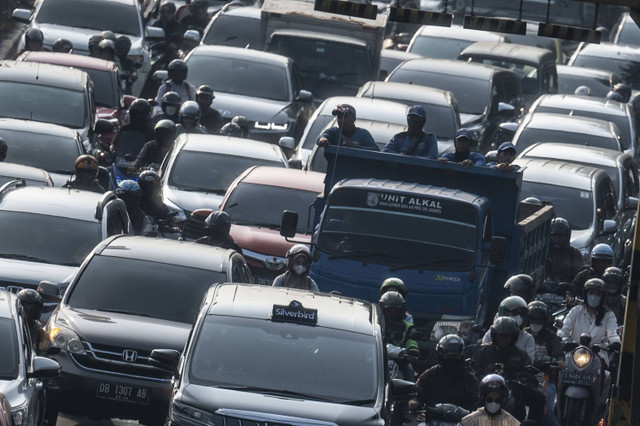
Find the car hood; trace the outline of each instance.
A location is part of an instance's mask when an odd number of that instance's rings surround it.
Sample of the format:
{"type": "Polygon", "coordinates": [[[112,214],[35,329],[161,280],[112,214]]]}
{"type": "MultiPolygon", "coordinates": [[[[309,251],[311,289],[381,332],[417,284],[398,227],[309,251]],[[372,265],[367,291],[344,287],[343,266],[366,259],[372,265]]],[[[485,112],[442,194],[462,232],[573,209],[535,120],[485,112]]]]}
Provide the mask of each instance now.
{"type": "Polygon", "coordinates": [[[585,230],[572,230],[571,233],[570,242],[571,246],[581,249],[590,247],[590,243],[593,238],[593,229],[590,228],[585,230]]]}
{"type": "Polygon", "coordinates": [[[194,191],[188,191],[180,190],[174,187],[163,186],[163,197],[180,208],[191,212],[197,209],[205,208],[214,210],[218,210],[221,203],[224,197],[224,195],[194,191]]]}
{"type": "MultiPolygon", "coordinates": [[[[243,115],[250,121],[269,122],[273,122],[274,118],[279,115],[281,111],[285,110],[285,114],[292,114],[287,107],[291,104],[288,102],[278,101],[258,98],[254,98],[233,94],[218,92],[216,90],[215,98],[212,102],[212,107],[220,111],[224,118],[230,119],[238,115],[243,115]]],[[[282,118],[278,117],[278,123],[281,124],[286,121],[282,118]]]]}
{"type": "MultiPolygon", "coordinates": [[[[90,37],[101,31],[93,29],[63,26],[52,24],[43,24],[37,23],[37,27],[44,33],[44,46],[50,48],[59,37],[71,41],[73,48],[73,53],[84,55],[88,55],[88,42],[90,37]]],[[[129,55],[134,55],[139,54],[142,49],[142,38],[129,35],[127,35],[132,44],[129,55]]]]}
{"type": "Polygon", "coordinates": [[[18,286],[22,285],[36,288],[40,282],[44,280],[56,283],[62,283],[69,282],[79,267],[50,264],[0,258],[0,280],[7,283],[7,285],[14,285],[18,286]]]}
{"type": "Polygon", "coordinates": [[[55,173],[49,172],[55,187],[60,187],[62,186],[68,181],[72,178],[73,173],[71,172],[67,174],[59,173],[55,173]]]}
{"type": "Polygon", "coordinates": [[[191,328],[190,324],[180,323],[164,320],[131,315],[73,308],[67,305],[63,305],[51,320],[68,327],[74,330],[82,340],[97,344],[134,348],[140,350],[151,350],[161,348],[182,351],[191,328]]]}
{"type": "MultiPolygon", "coordinates": [[[[294,244],[287,241],[280,235],[279,229],[271,229],[263,227],[238,225],[232,225],[230,233],[236,243],[244,249],[255,252],[272,256],[285,257],[286,253],[294,244]]],[[[296,241],[304,241],[309,244],[311,240],[310,235],[298,233],[292,239],[296,241]]]]}
{"type": "Polygon", "coordinates": [[[373,407],[344,405],[277,395],[268,395],[256,393],[222,389],[212,387],[188,384],[175,399],[188,405],[197,407],[210,412],[214,412],[220,409],[233,410],[240,410],[271,421],[267,423],[306,424],[314,424],[313,420],[320,424],[327,423],[346,426],[355,425],[376,425],[380,412],[373,407]],[[282,419],[277,416],[287,416],[297,418],[297,422],[291,419],[282,419]],[[302,423],[304,418],[308,422],[302,423]]]}

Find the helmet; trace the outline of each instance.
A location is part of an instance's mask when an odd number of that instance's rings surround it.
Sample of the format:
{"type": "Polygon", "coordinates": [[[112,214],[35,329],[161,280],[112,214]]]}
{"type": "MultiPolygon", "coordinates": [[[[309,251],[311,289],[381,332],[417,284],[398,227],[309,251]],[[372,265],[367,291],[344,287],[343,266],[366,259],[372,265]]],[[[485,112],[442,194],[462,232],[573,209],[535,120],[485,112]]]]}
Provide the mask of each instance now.
{"type": "Polygon", "coordinates": [[[4,161],[4,160],[6,157],[8,150],[8,149],[7,145],[3,139],[3,138],[0,137],[0,161],[4,161]]]}
{"type": "Polygon", "coordinates": [[[506,298],[501,302],[499,306],[498,313],[500,317],[507,316],[509,312],[515,312],[519,310],[523,310],[526,311],[527,307],[527,303],[522,297],[518,296],[511,296],[506,298]]]}
{"type": "Polygon", "coordinates": [[[168,1],[164,1],[161,5],[159,9],[160,12],[168,12],[173,15],[176,11],[176,7],[173,2],[168,1]]]}
{"type": "Polygon", "coordinates": [[[571,228],[569,222],[565,219],[561,217],[556,217],[551,221],[550,232],[551,235],[557,234],[556,235],[570,236],[571,232],[571,228]]]}
{"type": "Polygon", "coordinates": [[[289,249],[286,254],[286,258],[287,268],[291,268],[293,266],[293,262],[295,257],[300,254],[304,255],[306,257],[309,264],[312,262],[312,258],[310,250],[306,245],[302,244],[296,244],[289,249]]]}
{"type": "Polygon", "coordinates": [[[208,233],[218,232],[227,235],[229,234],[231,223],[229,215],[223,211],[213,211],[205,220],[205,227],[208,233]]]}
{"type": "Polygon", "coordinates": [[[132,45],[131,41],[128,36],[122,35],[120,35],[116,37],[115,44],[116,53],[118,56],[122,56],[126,55],[129,51],[132,45]]]}
{"type": "Polygon", "coordinates": [[[153,170],[145,170],[139,174],[138,179],[138,183],[143,193],[147,193],[155,188],[159,187],[160,183],[160,178],[157,172],[153,170]]]}
{"type": "Polygon", "coordinates": [[[208,7],[208,3],[204,0],[192,0],[190,4],[190,7],[195,8],[204,8],[208,7]]]}
{"type": "Polygon", "coordinates": [[[73,50],[73,45],[71,41],[62,38],[59,38],[53,43],[52,48],[53,53],[54,52],[69,53],[73,50]]]}
{"type": "Polygon", "coordinates": [[[115,42],[116,40],[116,36],[112,31],[104,30],[106,31],[102,31],[101,34],[102,35],[104,39],[109,40],[115,42]]]}
{"type": "Polygon", "coordinates": [[[133,180],[128,179],[120,182],[116,191],[117,196],[124,201],[126,205],[128,210],[135,207],[139,202],[142,195],[142,191],[138,183],[133,180]]]}
{"type": "Polygon", "coordinates": [[[584,85],[576,88],[574,94],[578,96],[590,96],[591,94],[591,90],[588,86],[584,86],[584,85]]]}
{"type": "Polygon", "coordinates": [[[43,309],[43,303],[41,295],[35,290],[31,289],[24,289],[17,293],[17,297],[21,304],[26,314],[27,323],[31,323],[39,319],[43,309]]]}
{"type": "Polygon", "coordinates": [[[207,95],[211,97],[212,99],[215,98],[214,92],[212,87],[208,85],[200,85],[197,90],[196,95],[207,95]]]}
{"type": "Polygon", "coordinates": [[[451,359],[453,358],[461,360],[464,356],[465,346],[464,342],[462,338],[455,334],[450,334],[441,338],[437,344],[436,349],[437,354],[439,363],[443,365],[443,360],[451,359]]]}
{"type": "Polygon", "coordinates": [[[490,333],[493,345],[497,345],[497,335],[503,335],[511,337],[512,341],[510,346],[514,346],[519,335],[521,330],[516,321],[512,318],[508,316],[499,316],[494,322],[490,328],[490,333]]]}
{"type": "Polygon", "coordinates": [[[107,50],[111,50],[112,53],[115,57],[115,42],[109,39],[104,39],[99,43],[98,48],[100,53],[101,52],[107,50]]]}
{"type": "Polygon", "coordinates": [[[220,134],[235,137],[241,137],[243,133],[242,129],[238,124],[231,122],[230,122],[226,124],[220,129],[220,134]]]}
{"type": "Polygon", "coordinates": [[[399,308],[404,311],[406,308],[406,301],[399,292],[395,291],[388,291],[382,295],[379,301],[379,305],[382,310],[389,308],[399,308]]]}
{"type": "Polygon", "coordinates": [[[188,66],[183,60],[179,59],[173,59],[169,64],[167,69],[168,71],[168,77],[173,81],[182,82],[187,78],[188,70],[188,66]]]}
{"type": "Polygon", "coordinates": [[[528,299],[531,295],[531,290],[534,286],[534,282],[532,278],[528,275],[524,274],[518,274],[508,279],[504,285],[504,288],[511,294],[525,298],[525,295],[528,299]]]}
{"type": "Polygon", "coordinates": [[[84,154],[80,156],[75,160],[74,167],[76,174],[81,170],[85,171],[89,170],[94,172],[94,179],[98,172],[98,162],[94,156],[84,154]]]}
{"type": "Polygon", "coordinates": [[[397,291],[406,299],[408,295],[408,289],[406,285],[402,280],[398,278],[392,277],[393,278],[388,278],[384,280],[380,288],[380,296],[382,296],[385,292],[390,291],[397,291]]]}
{"type": "Polygon", "coordinates": [[[485,399],[489,394],[493,392],[497,392],[503,399],[506,399],[509,393],[509,390],[503,377],[499,375],[495,374],[491,374],[486,376],[480,381],[478,389],[479,391],[479,399],[481,403],[484,403],[485,399]]]}
{"type": "Polygon", "coordinates": [[[104,36],[101,34],[95,34],[89,38],[88,44],[89,50],[96,49],[101,41],[104,40],[104,36]]]}
{"type": "Polygon", "coordinates": [[[249,124],[247,118],[244,116],[235,116],[231,121],[231,122],[236,124],[244,131],[248,131],[249,129],[249,124]]]}
{"type": "MultiPolygon", "coordinates": [[[[182,100],[180,96],[177,92],[173,91],[168,91],[162,96],[161,103],[161,107],[166,114],[166,106],[172,106],[176,107],[176,113],[178,112],[178,108],[182,105],[182,100]]],[[[167,114],[170,115],[176,115],[174,114],[167,114]]]]}
{"type": "Polygon", "coordinates": [[[156,137],[160,134],[170,134],[171,138],[175,137],[176,133],[176,128],[175,124],[172,120],[166,119],[162,119],[155,124],[154,130],[154,134],[156,137]]]}
{"type": "Polygon", "coordinates": [[[614,290],[616,294],[620,292],[624,284],[625,278],[624,273],[619,268],[615,267],[608,267],[605,271],[602,277],[608,292],[614,290]]]}
{"type": "Polygon", "coordinates": [[[537,323],[546,325],[548,321],[549,315],[548,307],[544,302],[540,301],[535,301],[528,304],[527,315],[530,323],[537,323]]]}
{"type": "Polygon", "coordinates": [[[184,124],[183,121],[186,120],[190,120],[194,122],[194,126],[198,124],[200,120],[200,108],[198,104],[194,101],[185,101],[180,108],[179,114],[180,122],[184,124]]]}
{"type": "Polygon", "coordinates": [[[619,83],[615,85],[614,84],[613,90],[618,93],[623,97],[623,102],[628,102],[631,96],[631,88],[627,85],[623,83],[619,83]]]}
{"type": "Polygon", "coordinates": [[[606,96],[606,100],[621,102],[625,101],[624,100],[623,96],[619,93],[614,91],[610,91],[606,96]]]}
{"type": "Polygon", "coordinates": [[[27,49],[30,41],[36,41],[38,42],[42,45],[44,42],[44,36],[41,30],[33,27],[28,29],[25,33],[25,42],[27,49]]]}
{"type": "Polygon", "coordinates": [[[593,247],[591,254],[592,266],[594,260],[605,260],[613,262],[614,257],[614,253],[611,247],[604,243],[600,243],[593,247]]]}
{"type": "Polygon", "coordinates": [[[604,292],[605,286],[605,284],[603,280],[598,278],[592,278],[588,280],[587,280],[584,285],[584,291],[585,295],[588,290],[598,290],[602,292],[604,292]]]}
{"type": "Polygon", "coordinates": [[[145,121],[149,119],[151,111],[151,107],[149,103],[146,99],[138,98],[133,101],[130,105],[129,110],[130,120],[132,124],[141,121],[145,121]]]}

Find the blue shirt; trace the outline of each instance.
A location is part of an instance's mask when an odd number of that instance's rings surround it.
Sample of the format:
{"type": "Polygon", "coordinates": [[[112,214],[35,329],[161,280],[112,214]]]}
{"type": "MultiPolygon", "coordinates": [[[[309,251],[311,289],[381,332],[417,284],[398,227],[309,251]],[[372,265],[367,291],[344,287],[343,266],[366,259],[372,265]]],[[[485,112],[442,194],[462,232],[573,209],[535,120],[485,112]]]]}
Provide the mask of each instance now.
{"type": "MultiPolygon", "coordinates": [[[[469,156],[466,158],[472,161],[474,165],[481,166],[485,166],[486,162],[484,155],[479,152],[469,152],[469,156]]],[[[461,159],[456,159],[456,152],[450,152],[443,155],[442,158],[446,159],[447,161],[459,163],[465,160],[465,158],[461,159]]]]}
{"type": "Polygon", "coordinates": [[[352,141],[358,144],[357,148],[375,151],[381,151],[370,133],[365,129],[359,128],[357,127],[352,135],[348,137],[340,134],[340,129],[337,127],[331,127],[323,132],[318,136],[317,141],[324,137],[328,139],[331,145],[338,145],[344,140],[352,141]]]}
{"type": "Polygon", "coordinates": [[[408,132],[402,132],[393,136],[387,145],[383,148],[383,152],[390,153],[395,153],[429,158],[434,159],[438,159],[438,151],[437,138],[434,133],[424,133],[417,137],[410,137],[408,132]]]}

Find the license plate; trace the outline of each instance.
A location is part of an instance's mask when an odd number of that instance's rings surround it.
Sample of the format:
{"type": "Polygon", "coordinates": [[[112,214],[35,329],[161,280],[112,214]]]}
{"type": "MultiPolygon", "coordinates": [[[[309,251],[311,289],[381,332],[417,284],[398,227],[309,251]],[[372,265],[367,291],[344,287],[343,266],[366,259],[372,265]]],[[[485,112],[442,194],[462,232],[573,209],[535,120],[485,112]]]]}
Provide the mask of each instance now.
{"type": "Polygon", "coordinates": [[[583,374],[579,373],[563,373],[562,378],[563,382],[570,384],[586,385],[590,385],[594,383],[595,379],[594,375],[583,374]]]}
{"type": "Polygon", "coordinates": [[[261,277],[254,277],[254,283],[257,284],[269,286],[271,286],[273,282],[273,279],[261,277]]]}
{"type": "Polygon", "coordinates": [[[143,404],[147,404],[149,402],[150,390],[145,387],[132,386],[124,384],[117,384],[113,383],[99,382],[97,387],[96,394],[97,398],[101,398],[143,404]]]}

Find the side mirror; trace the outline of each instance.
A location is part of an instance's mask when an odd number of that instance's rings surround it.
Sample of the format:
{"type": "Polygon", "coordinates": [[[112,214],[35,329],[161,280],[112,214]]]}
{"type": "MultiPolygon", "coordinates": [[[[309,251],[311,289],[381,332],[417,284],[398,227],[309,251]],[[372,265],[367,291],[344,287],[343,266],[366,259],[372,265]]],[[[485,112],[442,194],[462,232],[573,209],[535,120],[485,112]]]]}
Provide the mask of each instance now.
{"type": "Polygon", "coordinates": [[[47,302],[59,303],[61,300],[61,293],[62,295],[61,289],[59,285],[48,281],[41,281],[36,289],[46,303],[47,302]]]}
{"type": "Polygon", "coordinates": [[[113,123],[107,120],[103,119],[98,119],[94,127],[94,132],[97,133],[101,134],[114,132],[114,127],[113,123]]]}
{"type": "Polygon", "coordinates": [[[313,101],[313,97],[312,93],[306,90],[300,90],[296,98],[296,100],[301,102],[308,103],[312,103],[313,101]]]}
{"type": "Polygon", "coordinates": [[[615,220],[608,219],[603,222],[602,234],[614,234],[617,229],[617,224],[615,220]]]}
{"type": "Polygon", "coordinates": [[[399,379],[393,379],[391,382],[391,393],[394,399],[403,399],[408,398],[415,394],[417,390],[416,385],[412,382],[399,379]]]}
{"type": "Polygon", "coordinates": [[[145,36],[147,41],[159,41],[164,40],[166,36],[164,31],[165,30],[159,27],[148,26],[145,30],[145,36]]]}
{"type": "Polygon", "coordinates": [[[23,23],[28,24],[30,23],[30,19],[31,17],[32,11],[28,9],[23,9],[17,8],[19,9],[14,9],[11,16],[12,20],[23,23]]]}
{"type": "Polygon", "coordinates": [[[152,79],[157,82],[161,82],[167,79],[168,77],[168,71],[166,70],[158,70],[154,72],[152,76],[152,79]]]}
{"type": "Polygon", "coordinates": [[[170,349],[154,349],[151,353],[149,358],[149,362],[156,367],[171,371],[176,375],[178,374],[178,367],[180,359],[180,352],[176,350],[170,349]]]}
{"type": "Polygon", "coordinates": [[[513,105],[503,102],[499,102],[497,112],[499,116],[504,117],[511,117],[513,116],[515,112],[515,108],[513,105]]]}
{"type": "Polygon", "coordinates": [[[489,257],[490,261],[494,264],[498,264],[505,260],[506,255],[507,245],[507,241],[505,237],[497,236],[493,236],[490,248],[489,257]]]}
{"type": "Polygon", "coordinates": [[[49,358],[36,356],[33,360],[33,368],[31,372],[27,372],[27,378],[46,378],[55,377],[59,375],[60,370],[60,366],[57,361],[49,358]]]}
{"type": "Polygon", "coordinates": [[[285,210],[282,215],[280,231],[280,235],[284,236],[286,238],[291,238],[295,236],[297,227],[298,219],[298,213],[296,212],[285,210]]]}
{"type": "Polygon", "coordinates": [[[637,210],[639,199],[638,197],[628,197],[626,207],[626,209],[631,210],[637,210]]]}
{"type": "Polygon", "coordinates": [[[201,38],[200,33],[196,30],[188,30],[184,33],[183,37],[185,41],[194,43],[195,44],[199,43],[201,38]]]}
{"type": "Polygon", "coordinates": [[[287,149],[291,149],[291,150],[295,148],[295,139],[292,137],[281,137],[279,140],[278,145],[283,148],[287,149]]]}

